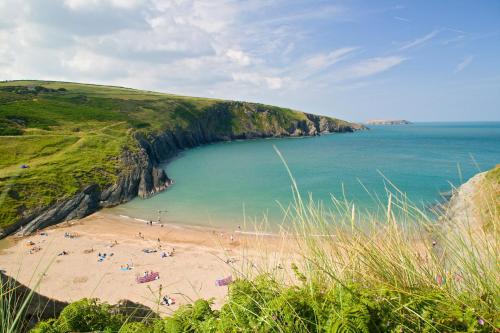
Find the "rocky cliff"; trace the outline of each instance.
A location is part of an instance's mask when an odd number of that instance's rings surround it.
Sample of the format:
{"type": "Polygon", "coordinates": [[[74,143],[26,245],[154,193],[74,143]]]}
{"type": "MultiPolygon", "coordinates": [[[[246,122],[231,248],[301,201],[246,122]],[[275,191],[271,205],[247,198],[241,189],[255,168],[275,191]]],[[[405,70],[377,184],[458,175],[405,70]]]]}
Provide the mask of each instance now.
{"type": "MultiPolygon", "coordinates": [[[[65,88],[57,88],[61,83],[43,83],[49,90],[41,90],[36,99],[6,88],[4,99],[20,101],[38,112],[32,122],[36,129],[53,137],[56,132],[61,136],[74,135],[76,142],[55,154],[58,163],[70,163],[68,168],[52,167],[51,159],[41,160],[46,164],[30,167],[23,177],[9,183],[8,176],[0,180],[10,205],[5,211],[11,222],[3,223],[0,238],[16,231],[23,235],[60,222],[84,217],[104,207],[111,207],[128,201],[137,196],[146,198],[166,189],[173,182],[159,165],[183,150],[209,143],[239,139],[296,136],[311,136],[334,132],[351,132],[365,128],[363,126],[332,118],[314,115],[267,105],[246,102],[211,100],[161,95],[138,91],[84,85],[64,84],[65,88]],[[124,137],[119,150],[107,152],[92,164],[93,154],[105,150],[113,142],[118,147],[116,138],[124,137]],[[84,131],[79,125],[81,121],[94,122],[101,129],[89,128],[84,131]],[[41,101],[45,104],[46,113],[42,114],[37,111],[41,101]],[[70,157],[71,162],[61,158],[63,152],[70,157]],[[84,145],[86,156],[79,153],[84,145]],[[52,179],[47,171],[57,173],[52,179]],[[120,94],[126,94],[125,98],[116,98],[120,94]],[[78,108],[78,113],[67,111],[78,108]],[[93,177],[101,173],[104,177],[93,177]],[[68,186],[58,186],[64,182],[68,186]]],[[[19,130],[22,135],[30,125],[32,113],[21,113],[20,109],[14,109],[4,116],[6,124],[19,130]],[[25,127],[12,123],[13,118],[25,120],[25,127]]]]}

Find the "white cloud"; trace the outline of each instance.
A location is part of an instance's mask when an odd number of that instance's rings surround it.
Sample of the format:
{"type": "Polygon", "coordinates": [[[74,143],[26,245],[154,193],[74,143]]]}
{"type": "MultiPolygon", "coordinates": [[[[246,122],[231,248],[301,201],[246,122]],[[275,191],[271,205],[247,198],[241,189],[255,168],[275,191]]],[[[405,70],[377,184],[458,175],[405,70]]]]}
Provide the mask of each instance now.
{"type": "Polygon", "coordinates": [[[470,65],[474,58],[475,57],[471,55],[466,57],[458,64],[457,65],[454,71],[456,73],[460,72],[470,65]]]}
{"type": "Polygon", "coordinates": [[[115,59],[94,53],[84,49],[80,49],[82,50],[77,50],[74,54],[65,59],[64,57],[62,60],[62,66],[63,66],[70,70],[80,72],[86,74],[98,72],[101,74],[107,74],[107,72],[114,71],[114,69],[119,68],[117,61],[115,59]]]}
{"type": "Polygon", "coordinates": [[[266,87],[272,90],[280,89],[286,81],[286,79],[275,76],[269,76],[257,73],[232,73],[232,77],[235,82],[243,82],[250,83],[253,85],[266,88],[266,87]]]}
{"type": "Polygon", "coordinates": [[[427,42],[437,36],[440,31],[439,30],[435,30],[425,35],[410,42],[405,43],[404,45],[399,48],[399,50],[404,50],[416,47],[421,45],[427,42]]]}
{"type": "Polygon", "coordinates": [[[246,66],[250,65],[252,61],[251,60],[250,56],[249,56],[242,51],[233,49],[230,49],[225,52],[226,56],[234,62],[242,66],[246,66]]]}
{"type": "Polygon", "coordinates": [[[309,5],[291,6],[284,0],[257,0],[252,2],[228,0],[55,0],[41,3],[37,0],[24,0],[16,12],[3,12],[2,8],[14,8],[18,0],[0,0],[0,80],[30,78],[101,83],[183,94],[258,101],[286,105],[292,101],[306,100],[307,94],[320,94],[332,84],[359,87],[368,84],[362,79],[390,69],[405,60],[398,57],[369,58],[364,60],[356,59],[362,53],[370,51],[347,44],[314,45],[313,26],[308,21],[337,19],[343,12],[338,7],[309,5]]]}
{"type": "Polygon", "coordinates": [[[362,78],[375,75],[388,70],[395,66],[400,64],[407,59],[399,56],[390,56],[386,57],[378,57],[366,59],[351,65],[338,72],[334,73],[334,79],[337,81],[350,80],[362,78]]]}
{"type": "Polygon", "coordinates": [[[64,0],[64,5],[73,10],[89,9],[89,8],[101,6],[109,6],[119,8],[127,9],[131,9],[140,5],[145,1],[139,0],[64,0]]]}
{"type": "Polygon", "coordinates": [[[408,19],[403,17],[398,16],[394,16],[394,20],[395,18],[396,20],[404,22],[409,23],[412,21],[408,19]]]}
{"type": "Polygon", "coordinates": [[[324,69],[333,65],[339,62],[344,59],[355,50],[358,48],[354,47],[345,47],[333,51],[329,53],[325,54],[324,53],[318,54],[306,59],[305,64],[308,67],[313,70],[319,70],[324,69]]]}

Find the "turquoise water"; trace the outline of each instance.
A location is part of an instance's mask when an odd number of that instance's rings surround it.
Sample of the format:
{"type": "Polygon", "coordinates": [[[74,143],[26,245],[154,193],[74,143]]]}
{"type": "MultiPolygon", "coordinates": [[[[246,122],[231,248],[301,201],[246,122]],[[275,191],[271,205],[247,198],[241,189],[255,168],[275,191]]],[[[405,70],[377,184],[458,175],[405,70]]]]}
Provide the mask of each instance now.
{"type": "Polygon", "coordinates": [[[175,180],[175,184],[166,191],[146,200],[138,199],[112,209],[111,212],[149,220],[157,220],[158,210],[167,210],[161,220],[179,224],[227,226],[242,224],[244,211],[247,218],[260,218],[266,213],[273,222],[280,222],[282,214],[277,202],[287,205],[292,199],[289,176],[273,148],[273,144],[282,152],[297,181],[302,193],[313,193],[315,199],[330,203],[330,193],[341,198],[344,192],[348,200],[352,200],[362,209],[374,210],[377,205],[361,185],[383,198],[385,194],[383,174],[414,202],[420,205],[432,205],[442,200],[442,193],[450,190],[450,184],[459,185],[479,171],[490,169],[500,162],[500,123],[422,123],[404,126],[376,126],[367,131],[345,134],[332,134],[319,137],[242,141],[213,144],[183,152],[165,167],[169,176],[175,180]]]}

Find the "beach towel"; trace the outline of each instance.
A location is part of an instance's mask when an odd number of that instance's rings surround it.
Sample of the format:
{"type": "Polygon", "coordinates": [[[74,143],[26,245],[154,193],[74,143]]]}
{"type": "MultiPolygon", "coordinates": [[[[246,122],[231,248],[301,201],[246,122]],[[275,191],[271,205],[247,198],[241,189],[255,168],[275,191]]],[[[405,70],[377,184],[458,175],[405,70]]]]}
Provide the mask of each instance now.
{"type": "Polygon", "coordinates": [[[232,283],[233,282],[232,277],[231,275],[225,278],[215,280],[215,285],[218,286],[226,286],[232,283]]]}
{"type": "Polygon", "coordinates": [[[153,281],[159,279],[159,272],[153,272],[145,276],[139,276],[136,278],[136,282],[139,283],[145,283],[153,281]]]}

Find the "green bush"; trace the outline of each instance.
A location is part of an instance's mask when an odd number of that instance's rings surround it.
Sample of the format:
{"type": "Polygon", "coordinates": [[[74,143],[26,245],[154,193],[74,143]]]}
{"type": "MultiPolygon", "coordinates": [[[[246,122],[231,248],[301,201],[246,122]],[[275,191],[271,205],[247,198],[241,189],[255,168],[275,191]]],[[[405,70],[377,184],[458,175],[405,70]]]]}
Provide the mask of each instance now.
{"type": "Polygon", "coordinates": [[[212,301],[202,300],[201,299],[196,301],[191,305],[183,305],[172,315],[174,316],[158,321],[154,326],[154,333],[166,333],[199,332],[216,332],[216,320],[219,313],[211,309],[212,301]]]}
{"type": "Polygon", "coordinates": [[[228,301],[223,306],[220,313],[220,320],[218,328],[220,332],[254,332],[261,324],[260,316],[264,306],[279,294],[279,285],[266,276],[261,276],[253,281],[245,280],[239,280],[229,286],[229,294],[228,301]]]}
{"type": "Polygon", "coordinates": [[[314,300],[309,297],[309,293],[306,289],[288,288],[275,298],[268,303],[262,315],[261,322],[261,331],[266,332],[273,332],[283,330],[287,332],[312,332],[317,331],[317,324],[316,315],[313,306],[314,300]]]}
{"type": "Polygon", "coordinates": [[[152,327],[148,327],[145,323],[139,322],[130,322],[125,324],[119,329],[119,333],[150,333],[154,332],[152,327]]]}
{"type": "Polygon", "coordinates": [[[82,299],[82,300],[72,303],[64,308],[57,320],[51,320],[39,323],[33,332],[40,333],[51,332],[55,333],[78,332],[91,332],[96,331],[117,332],[120,328],[125,320],[122,316],[113,314],[111,306],[105,303],[100,303],[95,299],[82,299]]]}
{"type": "MultiPolygon", "coordinates": [[[[102,332],[135,333],[176,333],[287,332],[315,332],[322,333],[355,332],[363,333],[378,332],[494,332],[493,325],[498,324],[498,314],[493,307],[489,316],[482,318],[478,317],[477,310],[466,306],[464,302],[451,303],[444,292],[437,290],[420,291],[418,295],[411,295],[383,289],[372,290],[359,285],[325,287],[315,283],[304,283],[301,287],[280,285],[266,275],[253,280],[237,280],[230,287],[227,301],[220,312],[212,309],[212,301],[198,300],[192,304],[179,307],[172,316],[149,323],[139,322],[128,322],[123,315],[116,315],[111,305],[99,303],[95,300],[84,299],[69,305],[62,311],[59,318],[41,322],[33,329],[31,333],[102,332]]],[[[489,310],[482,309],[483,314],[489,310]]]]}

